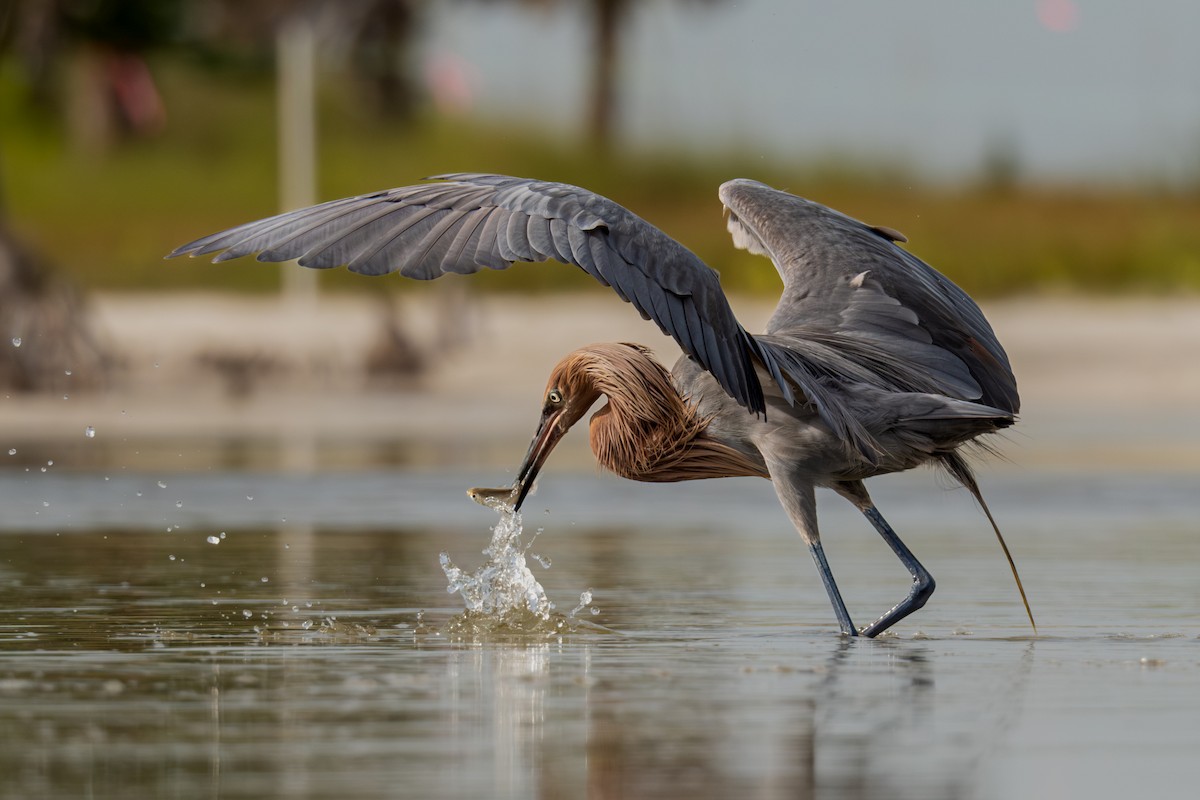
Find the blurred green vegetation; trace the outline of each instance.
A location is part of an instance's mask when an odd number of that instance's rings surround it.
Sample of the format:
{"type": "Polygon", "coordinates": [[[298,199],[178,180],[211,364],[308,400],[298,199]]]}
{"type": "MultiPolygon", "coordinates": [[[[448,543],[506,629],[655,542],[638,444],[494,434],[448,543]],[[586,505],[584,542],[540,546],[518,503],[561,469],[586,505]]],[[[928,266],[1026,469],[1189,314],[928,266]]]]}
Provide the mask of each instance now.
{"type": "MultiPolygon", "coordinates": [[[[421,115],[406,123],[386,122],[367,112],[361,98],[329,78],[322,89],[319,117],[319,195],[324,200],[409,183],[427,175],[452,171],[492,171],[567,181],[604,193],[663,228],[719,271],[728,290],[769,293],[778,290],[777,276],[765,260],[734,250],[724,229],[716,188],[726,178],[751,177],[828,204],[865,221],[895,227],[909,236],[909,248],[973,293],[984,297],[1036,291],[1163,292],[1200,289],[1200,194],[1141,187],[1030,187],[981,183],[955,187],[932,187],[895,169],[840,163],[818,165],[769,163],[748,150],[700,157],[652,153],[595,155],[579,140],[538,129],[536,122],[508,125],[421,115]]],[[[261,71],[202,69],[194,62],[164,56],[151,62],[167,108],[169,128],[157,138],[122,143],[101,156],[74,153],[60,122],[30,111],[10,70],[0,65],[0,195],[14,229],[85,288],[131,290],[202,288],[264,291],[277,285],[278,269],[249,261],[215,266],[193,260],[164,262],[161,256],[181,243],[207,233],[276,212],[275,109],[272,79],[261,71]]],[[[509,276],[490,274],[472,280],[479,286],[512,291],[587,288],[591,283],[573,269],[517,266],[509,276]]],[[[381,283],[336,270],[321,275],[324,286],[378,291],[381,283]]],[[[396,291],[410,282],[382,281],[396,291]]]]}

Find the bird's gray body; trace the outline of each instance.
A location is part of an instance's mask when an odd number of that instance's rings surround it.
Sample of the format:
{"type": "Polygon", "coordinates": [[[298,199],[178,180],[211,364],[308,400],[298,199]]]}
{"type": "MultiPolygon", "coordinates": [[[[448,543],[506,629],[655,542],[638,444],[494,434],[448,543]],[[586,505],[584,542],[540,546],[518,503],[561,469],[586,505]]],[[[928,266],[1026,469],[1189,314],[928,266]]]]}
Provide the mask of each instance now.
{"type": "Polygon", "coordinates": [[[915,580],[911,596],[863,631],[872,636],[925,603],[934,582],[877,513],[861,480],[931,462],[942,465],[982,501],[959,446],[1011,424],[1020,404],[1006,353],[977,305],[948,279],[896,244],[904,238],[890,229],[872,227],[812,202],[749,180],[732,180],[719,188],[735,245],[771,258],[784,284],[780,301],[763,334],[751,335],[738,323],[714,271],[678,242],[611,200],[574,186],[493,175],[457,174],[435,182],[341,200],[244,225],[179,247],[172,255],[221,253],[215,261],[256,253],[261,261],[299,260],[300,265],[321,268],[341,266],[370,276],[393,272],[419,279],[552,259],[573,264],[610,287],[679,344],[684,353],[671,374],[677,388],[709,421],[707,434],[748,456],[769,474],[780,501],[813,552],[844,632],[855,633],[819,545],[814,487],[831,487],[860,507],[909,569],[915,580]]]}
{"type": "Polygon", "coordinates": [[[720,191],[735,244],[772,259],[784,284],[781,299],[758,342],[799,387],[809,402],[792,403],[763,367],[759,368],[767,399],[766,419],[727,412],[728,398],[691,359],[680,359],[672,373],[681,392],[694,398],[726,440],[745,450],[771,453],[777,461],[805,466],[814,482],[825,485],[908,469],[953,452],[962,443],[1011,424],[1020,403],[1006,354],[977,305],[952,282],[894,243],[899,234],[864,224],[825,207],[748,180],[724,183],[720,191]]]}

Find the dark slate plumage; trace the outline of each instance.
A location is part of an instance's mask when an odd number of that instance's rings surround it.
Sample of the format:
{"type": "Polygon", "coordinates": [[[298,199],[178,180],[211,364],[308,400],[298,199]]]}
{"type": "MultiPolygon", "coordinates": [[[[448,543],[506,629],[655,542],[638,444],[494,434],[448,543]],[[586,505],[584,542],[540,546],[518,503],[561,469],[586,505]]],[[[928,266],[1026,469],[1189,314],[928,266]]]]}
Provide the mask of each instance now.
{"type": "Polygon", "coordinates": [[[736,245],[771,258],[785,283],[781,298],[766,332],[784,339],[768,350],[793,349],[816,366],[828,366],[812,348],[819,343],[828,345],[862,366],[870,366],[880,385],[897,391],[936,391],[957,399],[971,400],[1015,414],[1019,409],[1019,398],[1008,358],[977,305],[958,287],[927,264],[894,243],[899,233],[869,226],[826,207],[750,180],[734,180],[721,185],[720,196],[729,211],[728,224],[736,245]]]}
{"type": "Polygon", "coordinates": [[[168,256],[218,254],[215,262],[257,253],[259,261],[299,260],[300,265],[316,268],[344,267],[369,276],[395,272],[425,281],[450,272],[471,273],[483,268],[504,269],[516,261],[537,262],[553,259],[578,266],[654,322],[717,379],[730,396],[756,414],[764,410],[762,390],[754,370],[754,359],[761,355],[754,340],[738,323],[720,286],[718,274],[672,238],[611,200],[575,186],[502,176],[466,173],[437,176],[439,182],[405,187],[330,202],[243,225],[184,244],[168,256]]]}

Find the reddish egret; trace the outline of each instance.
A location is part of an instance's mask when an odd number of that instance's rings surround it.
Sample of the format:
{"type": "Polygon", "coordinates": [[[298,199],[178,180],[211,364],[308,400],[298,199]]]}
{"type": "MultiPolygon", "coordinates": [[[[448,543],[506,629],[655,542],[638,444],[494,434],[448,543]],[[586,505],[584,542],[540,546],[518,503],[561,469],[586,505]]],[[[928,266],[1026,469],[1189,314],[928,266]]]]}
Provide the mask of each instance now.
{"type": "Polygon", "coordinates": [[[260,261],[291,261],[315,268],[345,267],[368,276],[397,272],[417,280],[552,259],[577,266],[627,300],[685,351],[670,373],[637,344],[599,344],[574,351],[553,368],[544,396],[540,423],[511,491],[512,505],[518,509],[558,440],[603,396],[607,401],[590,420],[590,444],[601,465],[630,480],[661,482],[754,475],[771,480],[780,502],[812,553],[843,634],[875,636],[926,604],[935,580],[883,519],[862,480],[928,463],[942,467],[978,500],[1002,545],[1032,623],[1033,619],[1015,567],[961,448],[1014,423],[1020,400],[1007,356],[977,305],[947,278],[897,245],[906,239],[891,229],[870,226],[815,203],[746,179],[726,182],[719,191],[735,246],[771,258],[783,281],[783,294],[763,334],[751,335],[739,324],[713,270],[682,245],[613,201],[575,186],[495,175],[453,174],[432,182],[334,201],[246,224],[181,246],[170,256],[215,254],[216,262],[256,253],[260,261]],[[853,625],[825,556],[818,531],[815,488],[830,487],[862,512],[912,575],[911,591],[899,603],[861,631],[853,625]]]}

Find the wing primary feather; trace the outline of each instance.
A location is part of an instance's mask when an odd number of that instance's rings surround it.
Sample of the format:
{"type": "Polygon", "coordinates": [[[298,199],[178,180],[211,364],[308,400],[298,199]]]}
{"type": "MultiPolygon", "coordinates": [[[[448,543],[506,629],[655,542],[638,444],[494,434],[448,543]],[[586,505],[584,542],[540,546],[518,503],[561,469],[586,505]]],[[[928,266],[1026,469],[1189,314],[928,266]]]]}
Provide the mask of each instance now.
{"type": "Polygon", "coordinates": [[[332,201],[315,207],[295,210],[273,217],[258,220],[200,238],[175,249],[166,257],[171,258],[187,254],[194,257],[206,255],[230,248],[250,237],[267,234],[274,230],[288,226],[298,219],[325,212],[334,213],[340,208],[363,201],[363,196],[332,201]]]}
{"type": "MultiPolygon", "coordinates": [[[[589,274],[598,278],[605,277],[598,268],[592,256],[591,247],[591,237],[588,232],[570,225],[567,230],[572,263],[576,263],[589,274]]],[[[612,285],[612,281],[606,280],[607,284],[612,285]]]]}
{"type": "Polygon", "coordinates": [[[422,266],[418,268],[432,277],[436,277],[444,273],[443,265],[448,253],[467,217],[467,212],[459,209],[452,209],[447,211],[430,232],[425,235],[423,247],[409,261],[422,266]]]}
{"type": "Polygon", "coordinates": [[[538,256],[539,260],[557,257],[550,229],[550,220],[537,214],[531,214],[527,219],[526,237],[529,244],[531,253],[538,256]]]}
{"type": "Polygon", "coordinates": [[[498,208],[489,208],[484,222],[479,232],[478,243],[475,253],[475,263],[495,269],[505,269],[511,266],[512,259],[506,258],[500,250],[498,233],[502,217],[506,225],[508,213],[498,208]]]}
{"type": "MultiPolygon", "coordinates": [[[[327,268],[346,265],[353,271],[365,274],[386,274],[387,268],[377,272],[365,272],[360,264],[407,231],[439,211],[433,208],[397,205],[390,208],[386,206],[356,221],[348,228],[338,229],[336,233],[308,248],[300,258],[301,266],[327,268]],[[396,218],[388,225],[386,220],[390,217],[396,218]]],[[[296,244],[300,246],[304,244],[297,239],[296,244]]]]}
{"type": "Polygon", "coordinates": [[[517,261],[529,262],[535,260],[534,254],[531,249],[528,234],[528,230],[530,217],[523,213],[512,213],[509,217],[507,227],[501,234],[510,253],[515,257],[510,260],[517,261]]]}
{"type": "Polygon", "coordinates": [[[481,234],[487,215],[487,211],[479,209],[467,213],[462,225],[458,230],[443,259],[440,268],[443,273],[472,274],[488,264],[479,264],[475,257],[478,248],[481,234]]]}
{"type": "Polygon", "coordinates": [[[225,249],[213,259],[213,264],[254,253],[260,253],[260,260],[289,260],[297,256],[276,259],[262,258],[262,253],[285,246],[295,239],[306,236],[326,225],[337,221],[371,205],[371,201],[359,198],[354,202],[339,204],[329,204],[311,209],[304,209],[284,215],[288,219],[278,224],[273,224],[277,217],[253,223],[255,230],[245,229],[247,235],[234,242],[227,242],[198,254],[206,255],[217,250],[225,249]]]}
{"type": "Polygon", "coordinates": [[[565,263],[572,263],[571,257],[570,228],[564,220],[557,218],[550,218],[550,225],[551,238],[554,246],[554,257],[565,263]]]}
{"type": "Polygon", "coordinates": [[[461,173],[439,176],[440,182],[416,185],[339,200],[252,223],[198,239],[175,250],[172,255],[218,253],[221,260],[257,252],[267,261],[300,257],[313,267],[345,263],[354,271],[372,275],[395,271],[412,278],[433,278],[448,272],[469,273],[483,268],[504,269],[516,261],[538,261],[552,258],[578,267],[631,303],[717,378],[724,391],[755,412],[763,411],[762,389],[754,368],[754,340],[738,325],[714,271],[678,242],[613,201],[575,186],[486,174],[461,173]]]}

